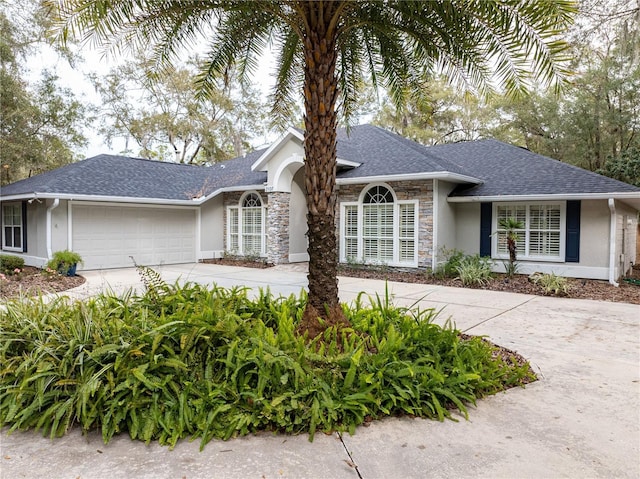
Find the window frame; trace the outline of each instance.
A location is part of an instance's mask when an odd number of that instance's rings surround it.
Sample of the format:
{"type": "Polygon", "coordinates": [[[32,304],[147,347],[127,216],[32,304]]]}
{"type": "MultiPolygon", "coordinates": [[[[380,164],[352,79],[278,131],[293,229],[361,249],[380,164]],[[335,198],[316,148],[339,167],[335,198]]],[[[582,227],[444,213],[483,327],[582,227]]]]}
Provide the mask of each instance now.
{"type": "Polygon", "coordinates": [[[242,256],[246,256],[251,255],[244,250],[244,242],[245,236],[249,235],[260,238],[260,251],[256,252],[261,258],[267,256],[267,238],[266,223],[267,209],[263,197],[256,191],[248,191],[241,196],[237,204],[227,206],[227,221],[226,247],[229,252],[235,255],[242,256]],[[255,211],[259,208],[260,212],[260,233],[245,233],[244,228],[244,211],[250,209],[255,211]],[[260,201],[260,206],[244,207],[243,204],[247,198],[252,194],[257,196],[260,201]],[[231,220],[233,210],[237,220],[236,231],[232,233],[232,224],[231,220]],[[237,250],[230,249],[232,242],[232,236],[237,236],[237,250]]]}
{"type": "Polygon", "coordinates": [[[1,217],[2,229],[2,250],[21,253],[25,251],[24,247],[25,243],[24,232],[24,216],[22,203],[7,203],[2,205],[1,217]],[[5,208],[9,208],[9,207],[17,209],[20,224],[14,224],[13,220],[16,216],[14,211],[11,215],[13,223],[8,225],[5,222],[5,208]],[[14,246],[15,232],[16,228],[19,230],[20,246],[16,247],[14,246]],[[5,228],[11,228],[11,246],[7,245],[7,236],[5,228]]]}
{"type": "Polygon", "coordinates": [[[345,263],[352,261],[360,262],[364,264],[381,264],[400,267],[418,267],[419,229],[419,200],[415,199],[407,200],[399,200],[393,188],[386,183],[374,183],[364,186],[360,193],[358,201],[346,201],[340,202],[340,220],[339,229],[340,235],[339,254],[340,262],[345,263]],[[385,187],[390,191],[393,198],[393,233],[391,237],[393,242],[393,258],[389,261],[373,261],[364,259],[364,244],[366,238],[364,234],[364,212],[365,206],[386,203],[364,203],[365,196],[371,189],[380,186],[385,187]],[[413,205],[413,237],[400,235],[401,217],[400,218],[401,208],[407,205],[413,205]],[[347,209],[356,208],[355,236],[351,234],[347,236],[347,209]],[[401,247],[404,241],[413,241],[413,258],[409,261],[401,261],[401,247]],[[356,240],[357,257],[347,257],[347,240],[356,240]]]}
{"type": "Polygon", "coordinates": [[[525,251],[517,250],[517,261],[524,261],[553,262],[565,262],[566,246],[566,201],[536,201],[534,202],[494,202],[492,210],[492,237],[491,258],[499,260],[509,260],[509,252],[499,253],[499,237],[498,232],[503,230],[499,228],[498,207],[525,207],[525,224],[523,229],[518,233],[524,236],[523,241],[525,251]],[[539,228],[532,228],[531,223],[531,207],[544,207],[546,206],[557,206],[559,210],[559,242],[558,255],[554,256],[534,254],[530,254],[531,240],[531,233],[538,231],[557,231],[547,228],[543,229],[539,228]]]}

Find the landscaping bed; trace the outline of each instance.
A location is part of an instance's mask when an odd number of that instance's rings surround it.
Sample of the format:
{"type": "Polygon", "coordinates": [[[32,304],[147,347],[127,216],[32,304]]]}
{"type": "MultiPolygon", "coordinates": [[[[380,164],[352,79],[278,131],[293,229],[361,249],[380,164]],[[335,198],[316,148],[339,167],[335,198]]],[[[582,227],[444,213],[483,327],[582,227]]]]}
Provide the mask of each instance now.
{"type": "Polygon", "coordinates": [[[36,267],[24,266],[19,274],[5,275],[4,279],[0,279],[0,299],[4,300],[17,297],[21,295],[32,296],[40,294],[45,294],[63,291],[74,288],[81,285],[85,282],[85,278],[81,276],[64,276],[57,274],[48,274],[44,271],[36,267]]]}
{"type": "MultiPolygon", "coordinates": [[[[461,287],[538,295],[545,295],[544,290],[537,284],[529,280],[527,275],[514,275],[511,279],[502,274],[497,274],[484,285],[463,285],[460,280],[452,278],[439,278],[427,275],[423,272],[398,272],[387,269],[379,268],[340,266],[339,274],[344,276],[424,284],[435,284],[444,286],[461,287]]],[[[632,303],[633,304],[640,304],[640,286],[631,284],[621,281],[617,288],[606,281],[578,279],[568,278],[568,293],[560,296],[570,298],[632,303]]],[[[640,268],[634,268],[634,276],[640,277],[640,268]]]]}

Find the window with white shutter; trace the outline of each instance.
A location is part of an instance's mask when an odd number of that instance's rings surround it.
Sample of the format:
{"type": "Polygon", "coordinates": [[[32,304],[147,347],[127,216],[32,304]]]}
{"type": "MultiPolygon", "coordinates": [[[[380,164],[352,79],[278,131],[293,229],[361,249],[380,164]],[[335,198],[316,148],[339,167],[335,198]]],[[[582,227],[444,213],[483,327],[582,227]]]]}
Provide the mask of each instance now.
{"type": "Polygon", "coordinates": [[[495,204],[494,226],[495,236],[495,256],[499,258],[508,258],[508,251],[506,237],[506,232],[500,225],[501,220],[513,218],[522,223],[523,227],[517,230],[518,239],[516,245],[517,259],[560,261],[564,258],[565,203],[547,203],[527,204],[521,203],[495,204]]]}
{"type": "Polygon", "coordinates": [[[233,206],[228,208],[228,240],[227,249],[234,254],[253,256],[257,256],[264,255],[266,251],[266,237],[264,225],[265,211],[261,198],[257,193],[249,193],[243,197],[237,207],[233,206]]]}
{"type": "Polygon", "coordinates": [[[365,188],[361,196],[361,201],[357,203],[343,203],[341,218],[341,261],[360,261],[365,263],[395,265],[417,266],[417,200],[397,201],[391,188],[385,185],[376,185],[365,188]]]}

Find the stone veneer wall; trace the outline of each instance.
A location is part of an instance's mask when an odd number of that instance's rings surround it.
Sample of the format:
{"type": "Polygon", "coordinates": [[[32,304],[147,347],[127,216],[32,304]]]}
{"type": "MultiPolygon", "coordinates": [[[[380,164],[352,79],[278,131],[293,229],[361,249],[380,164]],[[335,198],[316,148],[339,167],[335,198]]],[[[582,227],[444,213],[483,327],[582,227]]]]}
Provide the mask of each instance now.
{"type": "Polygon", "coordinates": [[[268,261],[274,264],[280,264],[289,263],[289,220],[290,200],[291,194],[287,192],[272,192],[268,194],[268,208],[266,221],[267,235],[267,255],[268,261]]]}
{"type": "MultiPolygon", "coordinates": [[[[425,180],[417,181],[408,181],[386,182],[394,191],[398,200],[419,200],[418,211],[418,268],[431,267],[433,243],[433,180],[425,180]]],[[[357,202],[363,190],[370,185],[366,184],[357,184],[355,185],[338,185],[338,196],[336,216],[336,233],[339,245],[340,202],[357,202]]]]}

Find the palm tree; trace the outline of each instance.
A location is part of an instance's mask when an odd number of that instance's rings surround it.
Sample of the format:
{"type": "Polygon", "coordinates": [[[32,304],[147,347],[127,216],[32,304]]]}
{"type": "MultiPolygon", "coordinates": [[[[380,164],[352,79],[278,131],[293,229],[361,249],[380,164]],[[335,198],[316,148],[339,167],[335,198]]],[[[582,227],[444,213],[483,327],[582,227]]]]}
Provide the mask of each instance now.
{"type": "Polygon", "coordinates": [[[516,271],[517,249],[517,243],[519,239],[518,230],[521,230],[525,227],[523,222],[511,217],[500,219],[499,224],[500,228],[504,230],[509,254],[509,265],[507,268],[507,275],[512,278],[516,271]]]}
{"type": "Polygon", "coordinates": [[[389,89],[393,100],[399,107],[418,79],[435,72],[444,72],[454,81],[466,83],[486,92],[495,78],[511,93],[525,90],[529,80],[544,80],[557,84],[565,74],[560,65],[566,44],[557,37],[568,25],[575,10],[574,2],[569,0],[435,0],[431,1],[389,0],[344,1],[338,0],[257,0],[253,1],[211,0],[45,0],[57,22],[58,39],[63,42],[72,37],[90,40],[107,48],[142,48],[153,51],[159,68],[205,37],[209,40],[207,62],[201,76],[201,93],[214,89],[216,76],[222,75],[233,66],[239,66],[242,76],[251,73],[266,44],[276,48],[278,61],[277,81],[274,91],[274,112],[285,117],[295,91],[300,87],[304,97],[304,121],[305,181],[308,211],[309,295],[303,325],[318,326],[318,316],[332,322],[340,322],[342,317],[338,296],[335,220],[336,200],[336,131],[339,108],[347,121],[365,76],[389,89]]]}

